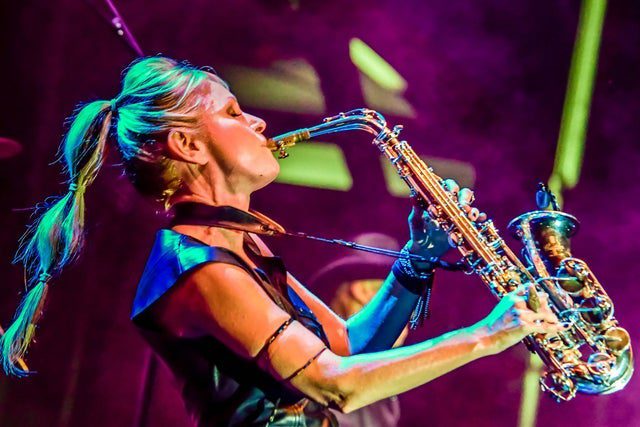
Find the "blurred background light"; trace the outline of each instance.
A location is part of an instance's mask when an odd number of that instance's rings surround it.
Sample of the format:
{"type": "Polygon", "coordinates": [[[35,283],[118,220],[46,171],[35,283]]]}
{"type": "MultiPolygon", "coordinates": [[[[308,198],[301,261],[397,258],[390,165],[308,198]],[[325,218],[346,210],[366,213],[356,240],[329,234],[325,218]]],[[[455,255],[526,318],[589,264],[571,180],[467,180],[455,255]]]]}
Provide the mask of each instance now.
{"type": "Polygon", "coordinates": [[[402,95],[408,87],[406,80],[380,55],[360,39],[354,38],[349,41],[349,52],[351,60],[360,72],[360,83],[365,101],[369,108],[403,117],[415,117],[415,110],[408,101],[404,99],[402,95]]]}
{"type": "Polygon", "coordinates": [[[324,97],[320,85],[320,80],[314,68],[304,59],[293,59],[274,62],[269,69],[261,69],[232,65],[221,67],[223,74],[241,103],[254,108],[303,114],[324,114],[326,109],[324,97]]]}
{"type": "Polygon", "coordinates": [[[276,182],[295,185],[341,191],[347,191],[351,189],[353,181],[342,150],[335,144],[315,142],[307,144],[299,144],[288,149],[290,156],[280,161],[280,172],[276,182]]]}

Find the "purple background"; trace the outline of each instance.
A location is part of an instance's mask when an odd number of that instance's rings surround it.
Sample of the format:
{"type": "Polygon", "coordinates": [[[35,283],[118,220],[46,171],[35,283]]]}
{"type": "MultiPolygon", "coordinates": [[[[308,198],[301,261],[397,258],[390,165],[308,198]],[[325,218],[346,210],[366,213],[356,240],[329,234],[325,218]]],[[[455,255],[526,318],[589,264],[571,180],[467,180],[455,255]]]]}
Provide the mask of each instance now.
{"type": "MultiPolygon", "coordinates": [[[[128,1],[117,4],[146,53],[161,53],[220,69],[229,64],[265,68],[278,59],[304,58],[318,71],[329,114],[364,105],[357,71],[348,58],[348,39],[358,36],[388,60],[409,83],[405,98],[415,107],[416,119],[388,116],[389,122],[405,124],[404,136],[420,154],[469,162],[476,170],[477,203],[503,230],[509,219],[533,207],[531,197],[537,181],[547,179],[551,171],[580,3],[576,0],[556,2],[489,0],[436,2],[302,1],[299,10],[292,10],[287,1],[128,1]]],[[[132,296],[155,229],[163,222],[149,219],[154,208],[136,196],[117,166],[107,166],[88,193],[88,244],[82,258],[52,287],[46,312],[28,361],[40,373],[23,381],[0,376],[0,426],[140,426],[143,384],[150,353],[128,320],[132,296]]],[[[110,98],[117,93],[120,71],[134,56],[91,6],[99,1],[4,2],[0,5],[2,101],[0,105],[0,135],[20,139],[25,149],[18,157],[0,161],[0,278],[0,323],[7,325],[18,300],[22,271],[9,263],[29,215],[28,207],[64,189],[57,165],[51,166],[66,118],[78,101],[110,98]]],[[[640,94],[640,3],[620,0],[611,3],[606,18],[582,176],[578,186],[565,194],[565,209],[579,217],[583,230],[573,241],[574,254],[586,259],[616,303],[616,315],[638,345],[637,237],[640,233],[638,170],[640,94]]],[[[377,156],[364,134],[339,138],[354,178],[353,190],[345,193],[275,184],[254,196],[254,206],[292,229],[345,238],[375,229],[405,240],[409,202],[388,195],[377,156]]],[[[465,426],[516,426],[522,377],[528,356],[522,345],[473,363],[402,396],[402,425],[465,426]]],[[[539,425],[640,426],[640,380],[637,374],[625,390],[611,396],[581,397],[562,405],[541,397],[539,425]]],[[[474,323],[488,313],[495,302],[477,278],[444,273],[437,279],[432,321],[409,340],[416,341],[474,323]]],[[[272,247],[283,256],[291,271],[303,281],[341,252],[333,248],[306,242],[273,240],[272,247]]],[[[184,426],[183,408],[162,367],[153,383],[147,426],[184,426]]],[[[267,119],[270,135],[320,121],[321,116],[251,110],[267,119]]]]}

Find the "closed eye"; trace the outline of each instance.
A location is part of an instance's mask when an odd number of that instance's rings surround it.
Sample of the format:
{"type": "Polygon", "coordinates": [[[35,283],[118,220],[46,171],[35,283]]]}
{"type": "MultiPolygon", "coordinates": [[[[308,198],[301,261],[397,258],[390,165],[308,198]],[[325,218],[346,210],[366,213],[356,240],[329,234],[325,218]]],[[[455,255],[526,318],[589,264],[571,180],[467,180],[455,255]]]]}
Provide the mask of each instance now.
{"type": "Polygon", "coordinates": [[[232,117],[238,117],[242,116],[243,113],[235,110],[236,109],[230,109],[229,111],[228,109],[228,114],[232,117]]]}
{"type": "Polygon", "coordinates": [[[229,116],[234,117],[239,117],[243,115],[243,113],[239,105],[235,99],[236,98],[229,98],[227,105],[226,111],[229,116]]]}

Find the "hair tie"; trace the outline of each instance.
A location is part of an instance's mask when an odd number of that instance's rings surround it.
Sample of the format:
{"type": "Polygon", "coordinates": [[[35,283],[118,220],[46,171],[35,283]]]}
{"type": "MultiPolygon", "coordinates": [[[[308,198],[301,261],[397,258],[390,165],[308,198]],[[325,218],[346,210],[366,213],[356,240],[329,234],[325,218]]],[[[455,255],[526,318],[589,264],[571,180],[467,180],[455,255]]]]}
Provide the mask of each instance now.
{"type": "Polygon", "coordinates": [[[117,103],[115,98],[114,98],[110,100],[110,108],[112,113],[115,113],[117,109],[117,103]]]}
{"type": "Polygon", "coordinates": [[[76,192],[76,191],[78,187],[76,183],[71,183],[70,185],[69,183],[68,191],[72,193],[76,192]]]}
{"type": "Polygon", "coordinates": [[[39,276],[38,279],[38,283],[47,283],[51,277],[51,275],[50,274],[46,272],[42,272],[39,276]]]}

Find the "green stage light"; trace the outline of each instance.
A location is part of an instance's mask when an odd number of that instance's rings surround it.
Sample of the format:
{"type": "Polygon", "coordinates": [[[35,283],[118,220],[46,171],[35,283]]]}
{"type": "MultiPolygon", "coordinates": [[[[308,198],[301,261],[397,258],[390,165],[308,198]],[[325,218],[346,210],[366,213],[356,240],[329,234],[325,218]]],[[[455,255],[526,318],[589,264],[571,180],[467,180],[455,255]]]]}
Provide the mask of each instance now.
{"type": "Polygon", "coordinates": [[[381,112],[403,117],[416,118],[415,110],[407,100],[403,98],[402,93],[387,90],[381,87],[367,76],[364,74],[360,74],[360,82],[364,99],[368,107],[381,112]]]}
{"type": "Polygon", "coordinates": [[[232,65],[221,67],[223,74],[241,103],[246,106],[269,110],[306,114],[324,114],[326,110],[324,97],[320,84],[320,80],[314,68],[306,61],[302,59],[291,60],[274,62],[269,69],[259,69],[232,65]]]}
{"type": "Polygon", "coordinates": [[[413,106],[402,96],[407,87],[407,82],[394,68],[370,47],[360,39],[354,38],[349,42],[349,49],[351,60],[360,72],[360,83],[365,101],[368,107],[382,112],[404,117],[412,118],[416,116],[413,106]]]}
{"type": "Polygon", "coordinates": [[[341,191],[350,191],[353,181],[342,150],[335,144],[315,142],[308,144],[301,144],[287,149],[291,156],[280,161],[280,173],[275,182],[295,185],[341,191]]]}
{"type": "Polygon", "coordinates": [[[578,183],[582,162],[594,81],[596,72],[602,30],[607,4],[607,0],[585,0],[583,2],[571,64],[562,118],[554,167],[550,181],[550,188],[559,194],[563,188],[571,189],[578,183]]]}
{"type": "Polygon", "coordinates": [[[401,92],[407,89],[407,82],[395,69],[369,46],[361,40],[357,38],[352,38],[349,43],[349,53],[352,61],[360,71],[382,88],[394,92],[401,92]]]}

